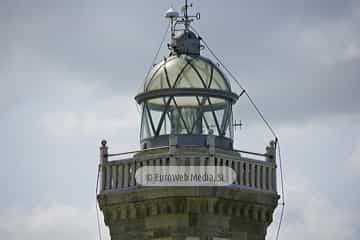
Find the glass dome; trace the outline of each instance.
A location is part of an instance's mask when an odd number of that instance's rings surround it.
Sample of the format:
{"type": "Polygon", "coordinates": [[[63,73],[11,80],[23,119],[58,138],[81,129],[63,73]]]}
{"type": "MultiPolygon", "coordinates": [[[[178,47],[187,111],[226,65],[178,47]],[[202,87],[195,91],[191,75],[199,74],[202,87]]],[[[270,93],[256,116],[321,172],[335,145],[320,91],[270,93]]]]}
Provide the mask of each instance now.
{"type": "Polygon", "coordinates": [[[178,135],[178,141],[184,145],[197,145],[205,144],[206,137],[211,129],[219,139],[219,143],[226,145],[225,148],[232,148],[232,106],[236,101],[238,97],[236,94],[231,92],[231,88],[229,82],[219,68],[208,59],[200,56],[183,55],[173,55],[154,66],[147,76],[142,93],[138,94],[135,98],[138,103],[142,105],[142,115],[140,136],[141,142],[144,148],[166,145],[171,131],[178,135]]]}
{"type": "Polygon", "coordinates": [[[205,88],[216,89],[226,91],[232,91],[228,81],[216,65],[215,65],[208,59],[201,56],[192,56],[183,54],[181,55],[175,55],[165,59],[157,65],[155,65],[148,75],[144,85],[144,92],[167,88],[205,88]]]}

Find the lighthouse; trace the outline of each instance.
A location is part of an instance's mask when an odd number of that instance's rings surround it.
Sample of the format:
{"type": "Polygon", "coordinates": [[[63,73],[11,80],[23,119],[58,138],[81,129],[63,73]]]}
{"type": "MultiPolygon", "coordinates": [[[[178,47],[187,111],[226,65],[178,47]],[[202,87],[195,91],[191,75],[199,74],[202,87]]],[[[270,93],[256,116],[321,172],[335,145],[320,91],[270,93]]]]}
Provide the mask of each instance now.
{"type": "Polygon", "coordinates": [[[276,173],[276,144],[274,140],[259,153],[235,149],[233,109],[241,93],[233,92],[229,79],[219,66],[212,60],[201,55],[201,51],[204,47],[201,42],[201,38],[191,26],[193,21],[200,18],[200,14],[190,15],[187,0],[181,14],[170,8],[165,15],[170,22],[171,33],[168,46],[169,52],[161,61],[154,65],[147,75],[142,88],[134,98],[141,108],[140,146],[138,150],[122,153],[113,153],[109,151],[109,143],[103,140],[100,147],[99,180],[98,203],[104,215],[104,220],[109,229],[112,240],[256,240],[265,239],[267,230],[272,221],[273,210],[277,207],[279,196],[277,192],[276,173]]]}

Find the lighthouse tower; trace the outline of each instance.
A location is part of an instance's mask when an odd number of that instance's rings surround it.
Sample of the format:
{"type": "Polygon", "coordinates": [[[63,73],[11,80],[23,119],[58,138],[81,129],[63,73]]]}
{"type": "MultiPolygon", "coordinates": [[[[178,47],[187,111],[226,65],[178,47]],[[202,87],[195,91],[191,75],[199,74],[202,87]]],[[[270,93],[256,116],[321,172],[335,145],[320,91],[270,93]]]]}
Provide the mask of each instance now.
{"type": "Polygon", "coordinates": [[[165,15],[171,22],[171,40],[169,44],[169,55],[151,69],[146,78],[142,89],[135,99],[142,109],[140,136],[140,150],[123,153],[109,153],[107,141],[102,140],[100,150],[100,186],[98,194],[98,203],[104,215],[104,220],[109,229],[112,240],[226,240],[255,240],[265,239],[267,228],[272,221],[272,215],[279,198],[276,188],[276,173],[275,142],[271,141],[263,153],[255,153],[233,149],[233,114],[232,109],[240,95],[232,91],[231,85],[226,76],[217,65],[199,53],[202,48],[201,39],[191,28],[190,23],[201,15],[189,16],[187,2],[182,15],[170,8],[165,15]],[[200,174],[205,173],[208,177],[213,173],[218,178],[223,172],[227,178],[230,168],[232,178],[220,184],[209,184],[209,178],[198,178],[197,184],[187,178],[194,169],[200,174]],[[185,166],[185,171],[182,178],[175,178],[172,173],[181,174],[185,166]],[[146,182],[156,179],[153,183],[146,182]],[[161,179],[162,174],[167,177],[161,179]]]}

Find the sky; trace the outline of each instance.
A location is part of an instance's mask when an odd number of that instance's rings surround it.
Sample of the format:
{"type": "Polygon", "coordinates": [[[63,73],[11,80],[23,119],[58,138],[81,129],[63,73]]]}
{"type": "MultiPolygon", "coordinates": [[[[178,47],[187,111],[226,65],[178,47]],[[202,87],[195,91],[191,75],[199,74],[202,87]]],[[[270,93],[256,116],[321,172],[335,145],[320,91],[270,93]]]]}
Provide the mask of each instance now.
{"type": "MultiPolygon", "coordinates": [[[[1,173],[0,178],[0,234],[6,240],[41,239],[98,239],[96,217],[95,189],[100,140],[107,139],[111,152],[121,152],[138,149],[140,116],[133,98],[139,91],[168,23],[164,18],[164,12],[171,6],[179,10],[183,3],[179,0],[134,1],[32,0],[1,0],[0,5],[0,130],[1,173]]],[[[201,12],[201,20],[193,24],[217,55],[233,73],[252,97],[276,131],[281,144],[284,175],[286,208],[280,239],[331,239],[356,240],[360,238],[360,121],[360,1],[317,0],[260,1],[232,1],[194,0],[192,12],[201,12]]],[[[244,97],[240,99],[235,108],[235,118],[243,123],[242,129],[236,131],[235,147],[239,149],[262,152],[272,136],[244,97]]],[[[274,214],[274,221],[268,231],[267,239],[274,240],[280,211],[279,206],[274,214]]],[[[158,59],[168,54],[163,46],[158,59]]],[[[108,239],[106,228],[102,222],[102,234],[108,239]]],[[[240,91],[232,81],[233,91],[240,91]]],[[[203,55],[210,56],[205,50],[203,55]]]]}

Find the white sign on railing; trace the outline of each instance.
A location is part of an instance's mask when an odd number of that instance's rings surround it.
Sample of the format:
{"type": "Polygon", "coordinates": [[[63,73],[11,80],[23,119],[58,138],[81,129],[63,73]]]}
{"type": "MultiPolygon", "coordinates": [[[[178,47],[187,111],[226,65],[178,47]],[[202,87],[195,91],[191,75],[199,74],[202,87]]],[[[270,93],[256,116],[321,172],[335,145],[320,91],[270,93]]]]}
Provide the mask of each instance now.
{"type": "Polygon", "coordinates": [[[135,177],[138,184],[145,186],[225,186],[233,184],[237,180],[237,175],[235,171],[230,167],[222,166],[145,166],[136,170],[135,177]]]}

